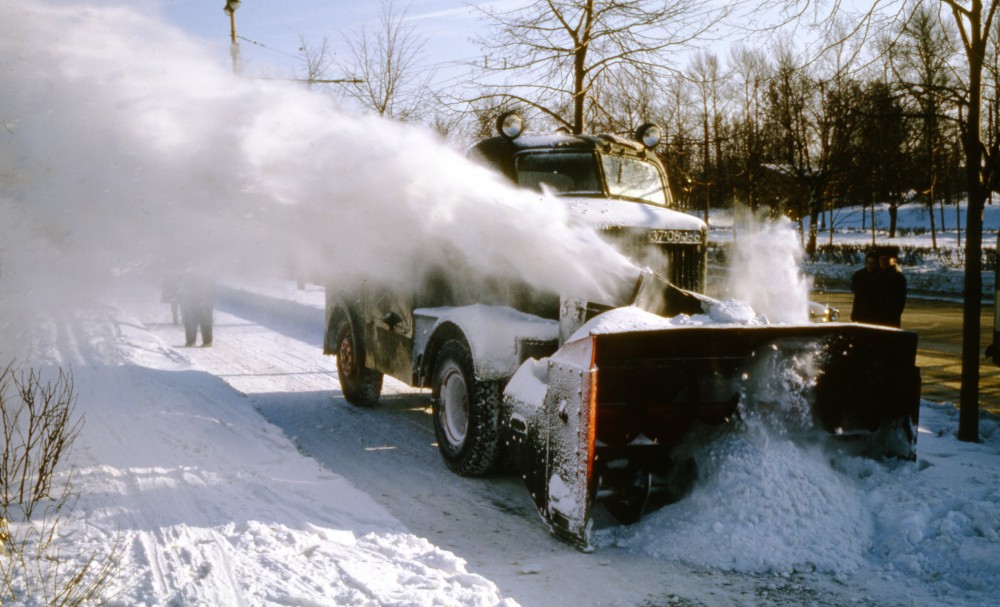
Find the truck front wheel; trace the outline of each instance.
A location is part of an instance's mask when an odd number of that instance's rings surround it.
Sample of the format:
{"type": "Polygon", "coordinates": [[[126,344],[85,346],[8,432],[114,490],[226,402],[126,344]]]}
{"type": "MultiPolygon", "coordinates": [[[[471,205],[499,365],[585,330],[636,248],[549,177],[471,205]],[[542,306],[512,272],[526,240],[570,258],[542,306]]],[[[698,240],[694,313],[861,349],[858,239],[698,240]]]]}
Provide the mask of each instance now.
{"type": "Polygon", "coordinates": [[[342,314],[334,320],[332,327],[336,352],[336,365],[342,392],[348,402],[355,405],[368,407],[376,404],[380,396],[383,380],[383,374],[364,367],[364,352],[360,337],[357,333],[349,317],[342,314]]]}
{"type": "Polygon", "coordinates": [[[433,386],[433,421],[439,449],[448,467],[454,472],[463,476],[474,476],[483,474],[492,469],[500,458],[499,416],[501,389],[499,382],[477,381],[474,375],[474,365],[469,347],[463,339],[452,339],[443,345],[437,358],[433,386]]]}

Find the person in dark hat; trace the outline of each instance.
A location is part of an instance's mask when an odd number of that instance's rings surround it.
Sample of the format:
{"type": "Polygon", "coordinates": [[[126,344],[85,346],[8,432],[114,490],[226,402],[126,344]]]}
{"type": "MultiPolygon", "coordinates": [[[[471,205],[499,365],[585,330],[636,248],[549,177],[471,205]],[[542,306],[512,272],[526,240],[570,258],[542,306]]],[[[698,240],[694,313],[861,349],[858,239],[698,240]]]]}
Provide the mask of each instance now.
{"type": "Polygon", "coordinates": [[[899,247],[886,247],[878,251],[878,270],[875,290],[878,312],[877,324],[895,327],[901,327],[901,318],[905,305],[907,293],[907,281],[898,265],[899,247]]]}
{"type": "Polygon", "coordinates": [[[852,321],[864,323],[876,323],[879,319],[877,307],[876,291],[878,276],[878,258],[874,252],[868,252],[865,259],[865,266],[854,273],[852,277],[851,288],[854,298],[850,317],[852,321]]]}

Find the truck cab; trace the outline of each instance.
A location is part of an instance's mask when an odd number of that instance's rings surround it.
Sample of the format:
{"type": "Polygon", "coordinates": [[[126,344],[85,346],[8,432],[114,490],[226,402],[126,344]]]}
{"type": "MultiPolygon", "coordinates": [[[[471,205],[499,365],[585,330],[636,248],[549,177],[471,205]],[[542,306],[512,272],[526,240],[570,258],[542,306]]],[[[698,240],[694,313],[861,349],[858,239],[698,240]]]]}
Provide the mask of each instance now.
{"type": "MultiPolygon", "coordinates": [[[[378,402],[384,374],[412,386],[432,388],[434,421],[440,451],[447,465],[459,475],[478,475],[490,470],[500,457],[502,389],[526,359],[545,357],[556,351],[568,330],[559,321],[569,312],[577,315],[573,327],[586,320],[587,310],[571,309],[572,294],[546,292],[496,277],[481,276],[459,266],[420,271],[426,278],[420,289],[401,289],[391,285],[369,284],[348,291],[327,287],[325,354],[336,355],[338,376],[345,399],[354,405],[371,406],[378,402]]],[[[495,169],[519,187],[552,195],[568,206],[572,219],[594,227],[640,267],[649,267],[680,288],[701,293],[706,281],[707,227],[701,220],[675,210],[666,169],[653,150],[659,140],[659,128],[648,123],[636,131],[634,140],[617,135],[524,134],[524,121],[515,113],[506,113],[497,119],[498,136],[477,143],[469,152],[470,158],[495,169]]]]}
{"type": "Polygon", "coordinates": [[[667,172],[654,150],[660,139],[660,128],[650,123],[641,125],[632,139],[612,134],[576,135],[560,132],[548,134],[525,134],[521,118],[515,113],[506,113],[497,120],[498,136],[480,142],[472,148],[469,156],[499,171],[517,186],[554,195],[563,200],[581,221],[589,223],[608,237],[625,253],[644,266],[650,266],[676,286],[695,292],[705,292],[707,228],[700,219],[676,211],[667,172]]]}

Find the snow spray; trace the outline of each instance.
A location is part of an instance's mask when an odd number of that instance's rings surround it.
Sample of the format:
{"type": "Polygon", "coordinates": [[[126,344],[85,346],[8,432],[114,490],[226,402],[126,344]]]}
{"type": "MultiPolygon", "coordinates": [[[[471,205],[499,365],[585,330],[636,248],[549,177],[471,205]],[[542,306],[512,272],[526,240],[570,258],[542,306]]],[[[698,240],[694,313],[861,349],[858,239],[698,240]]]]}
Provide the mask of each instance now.
{"type": "MultiPolygon", "coordinates": [[[[687,497],[652,513],[633,526],[601,529],[596,542],[695,565],[745,572],[782,574],[814,570],[837,574],[854,572],[866,566],[866,557],[874,540],[874,517],[866,507],[862,489],[830,463],[829,436],[812,426],[812,400],[825,353],[822,345],[804,342],[781,344],[759,354],[741,384],[738,421],[719,427],[705,428],[680,449],[678,456],[691,458],[698,471],[696,483],[687,497]]],[[[809,282],[799,268],[803,254],[793,227],[787,220],[744,227],[732,248],[727,294],[750,303],[755,313],[763,313],[773,323],[808,323],[809,282]]]]}
{"type": "Polygon", "coordinates": [[[532,286],[597,298],[616,291],[623,276],[637,276],[632,264],[589,227],[573,225],[564,206],[554,199],[514,189],[499,176],[466,160],[426,129],[343,112],[329,98],[297,84],[241,78],[213,61],[204,47],[165,22],[121,4],[80,5],[14,0],[0,4],[0,202],[0,293],[41,296],[68,303],[117,276],[149,274],[157,279],[165,272],[195,266],[220,274],[300,276],[336,282],[368,277],[405,285],[417,268],[459,261],[473,270],[498,278],[519,278],[532,286]]]}
{"type": "Polygon", "coordinates": [[[743,228],[732,246],[727,287],[728,296],[748,302],[756,312],[766,315],[769,321],[777,323],[803,323],[809,321],[808,308],[811,282],[802,272],[800,268],[803,258],[803,250],[790,220],[782,219],[776,222],[752,222],[743,228]]]}
{"type": "Polygon", "coordinates": [[[781,574],[816,571],[835,574],[852,573],[864,568],[876,533],[873,513],[867,508],[862,488],[831,464],[829,452],[824,449],[827,438],[814,429],[811,437],[799,440],[811,425],[809,400],[816,381],[817,359],[823,352],[801,349],[793,354],[776,349],[761,356],[749,373],[741,398],[739,421],[716,428],[705,428],[679,452],[694,461],[698,479],[688,496],[648,515],[635,525],[602,529],[597,534],[598,545],[617,546],[670,560],[732,571],[781,574]]]}

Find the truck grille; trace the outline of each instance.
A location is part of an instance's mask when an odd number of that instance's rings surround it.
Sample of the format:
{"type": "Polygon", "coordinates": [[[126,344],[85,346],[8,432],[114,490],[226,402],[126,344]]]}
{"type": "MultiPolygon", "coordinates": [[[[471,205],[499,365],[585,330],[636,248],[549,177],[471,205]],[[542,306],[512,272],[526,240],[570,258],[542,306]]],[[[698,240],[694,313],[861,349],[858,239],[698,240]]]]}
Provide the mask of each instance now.
{"type": "Polygon", "coordinates": [[[622,252],[641,266],[647,266],[680,288],[704,294],[706,279],[707,234],[702,230],[682,230],[626,228],[615,227],[604,230],[622,252]]]}
{"type": "Polygon", "coordinates": [[[667,277],[669,281],[680,288],[704,294],[706,279],[706,268],[705,264],[706,248],[705,244],[692,245],[688,244],[662,244],[662,248],[667,258],[667,277]]]}

